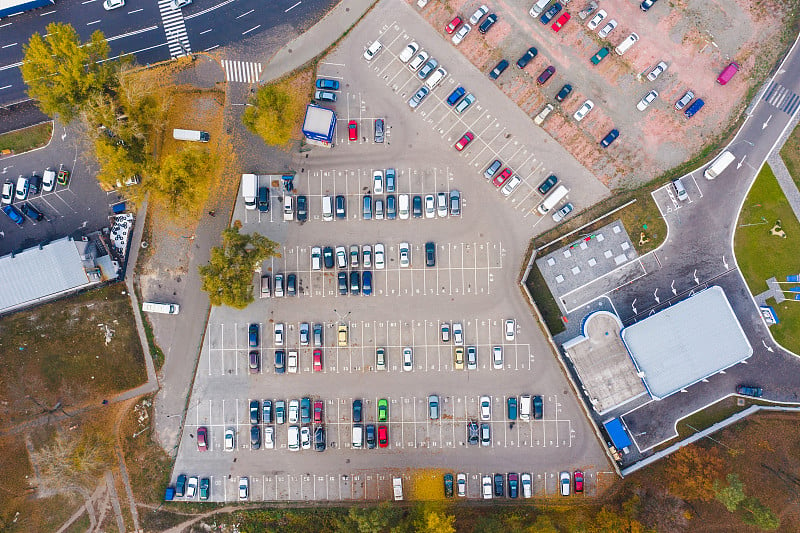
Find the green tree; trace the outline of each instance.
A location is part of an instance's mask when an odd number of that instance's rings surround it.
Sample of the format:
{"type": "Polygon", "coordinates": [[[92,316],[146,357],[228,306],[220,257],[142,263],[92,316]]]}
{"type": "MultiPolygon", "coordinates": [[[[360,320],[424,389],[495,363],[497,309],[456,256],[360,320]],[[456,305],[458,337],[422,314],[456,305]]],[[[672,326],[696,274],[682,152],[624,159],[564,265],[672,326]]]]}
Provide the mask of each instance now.
{"type": "Polygon", "coordinates": [[[306,95],[302,94],[288,82],[262,86],[250,101],[251,106],[246,108],[242,118],[244,125],[253,133],[260,136],[267,145],[280,146],[287,144],[291,139],[292,132],[299,123],[303,116],[303,109],[306,102],[306,95]]]}
{"type": "Polygon", "coordinates": [[[47,26],[47,39],[43,38],[37,31],[23,48],[24,57],[21,69],[24,81],[28,86],[28,96],[38,101],[39,108],[46,114],[52,116],[57,114],[66,122],[70,122],[83,107],[92,95],[112,90],[117,84],[118,62],[106,61],[110,48],[101,31],[95,31],[88,42],[81,43],[79,35],[70,24],[52,23],[47,26]]]}
{"type": "Polygon", "coordinates": [[[668,484],[669,489],[674,495],[687,500],[697,499],[703,501],[711,501],[714,497],[714,480],[719,479],[722,475],[724,464],[715,448],[708,449],[695,445],[690,445],[680,449],[670,457],[670,466],[667,470],[668,484]]]}
{"type": "Polygon", "coordinates": [[[743,514],[742,520],[747,524],[755,526],[763,530],[768,531],[778,530],[780,524],[780,520],[773,512],[770,508],[762,504],[758,498],[753,497],[745,499],[741,507],[743,514]]]}
{"type": "Polygon", "coordinates": [[[224,230],[222,234],[222,245],[211,248],[209,264],[199,266],[203,290],[208,293],[211,304],[216,306],[225,305],[238,309],[244,308],[253,301],[253,274],[257,266],[270,257],[279,257],[278,244],[259,234],[242,234],[238,231],[242,225],[237,221],[234,226],[224,230]]]}
{"type": "Polygon", "coordinates": [[[746,496],[744,491],[745,487],[744,483],[740,481],[737,474],[731,473],[727,477],[728,486],[722,486],[718,479],[713,485],[716,499],[725,505],[726,509],[730,512],[734,512],[738,507],[741,502],[745,500],[746,496]]]}
{"type": "Polygon", "coordinates": [[[392,527],[398,523],[401,519],[402,510],[396,507],[389,505],[387,501],[376,506],[364,508],[358,507],[351,507],[348,512],[345,518],[340,521],[338,531],[345,533],[363,533],[386,532],[391,531],[392,527]]]}
{"type": "Polygon", "coordinates": [[[149,192],[153,200],[167,207],[170,214],[176,217],[195,212],[203,206],[208,196],[209,182],[211,175],[215,173],[218,159],[216,155],[212,155],[207,149],[196,146],[191,146],[167,155],[164,159],[160,169],[152,174],[144,183],[145,190],[149,192]]]}

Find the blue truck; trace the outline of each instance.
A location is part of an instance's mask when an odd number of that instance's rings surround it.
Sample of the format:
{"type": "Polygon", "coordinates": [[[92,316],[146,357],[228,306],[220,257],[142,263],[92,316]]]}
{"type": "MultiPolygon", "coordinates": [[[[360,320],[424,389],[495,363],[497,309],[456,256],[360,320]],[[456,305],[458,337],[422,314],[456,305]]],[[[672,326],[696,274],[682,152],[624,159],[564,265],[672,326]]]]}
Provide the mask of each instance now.
{"type": "Polygon", "coordinates": [[[0,0],[0,19],[42,7],[51,6],[55,4],[55,0],[0,0]]]}

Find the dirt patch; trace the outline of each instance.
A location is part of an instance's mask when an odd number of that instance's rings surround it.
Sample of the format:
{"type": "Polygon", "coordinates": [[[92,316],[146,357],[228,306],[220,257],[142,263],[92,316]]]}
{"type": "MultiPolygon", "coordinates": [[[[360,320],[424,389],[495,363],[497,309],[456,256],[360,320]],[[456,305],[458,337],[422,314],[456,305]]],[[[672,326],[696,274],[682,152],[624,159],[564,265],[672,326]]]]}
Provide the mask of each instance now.
{"type": "MultiPolygon", "coordinates": [[[[645,15],[634,1],[608,0],[601,6],[609,15],[599,28],[612,18],[619,24],[605,40],[586,28],[587,21],[576,17],[587,3],[576,0],[564,8],[573,17],[558,34],[528,15],[529,3],[511,5],[504,2],[491,6],[499,20],[485,37],[473,29],[458,48],[481,72],[487,72],[503,57],[513,65],[498,80],[499,87],[532,117],[567,82],[575,89],[564,103],[560,121],[554,114],[544,124],[544,129],[600,179],[612,188],[631,187],[651,180],[702,151],[702,147],[733,124],[794,35],[797,15],[794,2],[750,0],[735,3],[699,0],[659,2],[645,15]],[[689,89],[707,103],[690,121],[673,108],[676,101],[689,89]],[[741,65],[741,71],[724,88],[715,82],[718,73],[733,59],[741,65]],[[612,48],[634,31],[641,39],[623,56],[616,55],[612,48]],[[521,72],[512,64],[531,46],[535,46],[540,54],[521,72]],[[576,123],[570,115],[588,98],[596,106],[581,123],[576,123]],[[543,87],[536,87],[535,78],[548,64],[557,67],[556,75],[543,87]],[[660,96],[644,113],[636,110],[636,103],[653,88],[660,96]],[[645,76],[661,60],[669,64],[668,70],[652,83],[645,76]],[[621,135],[607,150],[600,147],[599,141],[614,127],[621,135]],[[597,67],[588,61],[604,45],[613,50],[597,67]]],[[[481,3],[477,1],[452,0],[446,3],[432,3],[420,12],[439,32],[456,14],[466,20],[481,3]]]]}

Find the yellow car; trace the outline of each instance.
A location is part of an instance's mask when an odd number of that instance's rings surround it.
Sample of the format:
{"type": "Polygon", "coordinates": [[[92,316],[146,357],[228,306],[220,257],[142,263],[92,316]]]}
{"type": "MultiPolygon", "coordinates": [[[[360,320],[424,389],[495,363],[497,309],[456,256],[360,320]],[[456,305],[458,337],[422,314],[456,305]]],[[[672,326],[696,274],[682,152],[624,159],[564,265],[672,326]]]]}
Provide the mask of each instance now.
{"type": "Polygon", "coordinates": [[[338,347],[346,347],[348,343],[348,328],[346,324],[340,324],[338,327],[338,347]]]}
{"type": "Polygon", "coordinates": [[[464,349],[461,345],[455,348],[455,363],[454,368],[457,370],[463,370],[464,366],[464,349]]]}

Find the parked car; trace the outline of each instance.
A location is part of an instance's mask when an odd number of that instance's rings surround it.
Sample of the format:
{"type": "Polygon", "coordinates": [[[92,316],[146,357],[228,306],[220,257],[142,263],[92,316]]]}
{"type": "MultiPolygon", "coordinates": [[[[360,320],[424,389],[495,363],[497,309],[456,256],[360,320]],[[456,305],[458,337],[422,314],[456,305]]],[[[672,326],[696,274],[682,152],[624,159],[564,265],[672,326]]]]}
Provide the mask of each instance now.
{"type": "Polygon", "coordinates": [[[763,396],[763,389],[760,387],[748,385],[739,385],[736,390],[738,394],[743,395],[759,398],[763,396]]]}
{"type": "Polygon", "coordinates": [[[591,59],[591,63],[596,65],[610,53],[610,48],[606,47],[602,47],[591,59]]]}
{"type": "Polygon", "coordinates": [[[526,67],[532,59],[533,60],[537,56],[538,52],[535,47],[530,47],[516,62],[517,67],[521,69],[526,67]]]}
{"type": "Polygon", "coordinates": [[[463,21],[460,17],[456,16],[449,22],[445,28],[446,33],[449,34],[453,34],[453,33],[463,21]]]}
{"type": "Polygon", "coordinates": [[[415,42],[410,42],[399,55],[398,58],[402,63],[408,63],[411,58],[416,54],[419,49],[419,45],[415,42]]]}
{"type": "Polygon", "coordinates": [[[651,90],[637,103],[636,108],[640,111],[645,111],[650,104],[658,97],[658,92],[654,90],[651,90]]]}
{"type": "Polygon", "coordinates": [[[569,496],[571,489],[571,482],[570,473],[566,471],[562,471],[559,475],[560,494],[563,496],[569,496]]]}
{"type": "Polygon", "coordinates": [[[408,102],[409,106],[413,109],[419,106],[429,93],[430,92],[428,88],[423,85],[411,98],[408,102]]]}
{"type": "Polygon", "coordinates": [[[462,151],[468,144],[474,140],[474,133],[467,131],[461,138],[454,146],[457,151],[462,151]]]}
{"type": "Polygon", "coordinates": [[[330,79],[321,78],[316,80],[316,88],[324,90],[333,90],[331,91],[339,90],[340,85],[339,81],[330,79]]]}
{"type": "Polygon", "coordinates": [[[605,148],[609,146],[619,135],[619,131],[616,129],[612,129],[600,142],[601,146],[605,148]]]}
{"type": "Polygon", "coordinates": [[[422,51],[410,61],[409,66],[412,71],[417,71],[428,59],[430,55],[426,52],[422,51]]]}
{"type": "Polygon", "coordinates": [[[554,32],[558,33],[570,19],[571,15],[565,12],[553,23],[551,27],[554,32]]]}
{"type": "Polygon", "coordinates": [[[502,59],[494,68],[489,74],[489,77],[496,80],[506,69],[508,66],[508,60],[502,59]]]}
{"type": "Polygon", "coordinates": [[[486,34],[497,21],[497,14],[491,14],[479,25],[478,30],[481,34],[486,34]]]}
{"type": "Polygon", "coordinates": [[[516,473],[508,473],[507,475],[508,493],[510,498],[518,498],[519,484],[519,475],[516,473]]]}
{"type": "Polygon", "coordinates": [[[537,78],[537,84],[542,85],[546,83],[552,76],[556,71],[555,67],[551,65],[546,68],[537,78]]]}
{"type": "Polygon", "coordinates": [[[543,419],[543,398],[539,395],[533,396],[533,403],[534,419],[543,419]]]}
{"type": "Polygon", "coordinates": [[[435,244],[432,242],[426,242],[425,247],[426,267],[435,267],[435,244]]]}
{"type": "Polygon", "coordinates": [[[25,219],[18,209],[12,205],[5,205],[2,209],[3,211],[16,225],[21,227],[24,223],[25,219]]]}
{"type": "Polygon", "coordinates": [[[552,219],[556,222],[560,222],[564,218],[573,211],[574,207],[572,203],[566,203],[562,208],[557,211],[552,215],[552,219]]]}
{"type": "Polygon", "coordinates": [[[471,30],[472,26],[468,24],[464,24],[452,37],[451,40],[454,45],[458,45],[462,42],[465,37],[471,30]]]}
{"type": "Polygon", "coordinates": [[[569,95],[573,89],[570,84],[565,84],[557,94],[555,98],[557,102],[563,102],[569,95]]]}
{"type": "Polygon", "coordinates": [[[545,25],[549,23],[555,15],[559,13],[562,9],[561,3],[556,2],[546,11],[540,16],[540,20],[543,25],[545,25]]]}
{"type": "Polygon", "coordinates": [[[316,90],[314,99],[323,101],[334,102],[336,101],[337,97],[336,93],[328,91],[316,90]]]}
{"type": "Polygon", "coordinates": [[[558,182],[558,178],[554,175],[550,175],[547,179],[540,184],[537,189],[540,194],[544,195],[558,182]]]}
{"type": "Polygon", "coordinates": [[[574,113],[573,118],[578,122],[582,121],[589,112],[593,109],[594,105],[592,101],[587,99],[578,110],[574,113]]]}
{"type": "Polygon", "coordinates": [[[198,451],[206,451],[208,448],[208,431],[206,427],[199,427],[197,430],[197,441],[198,451]]]}
{"type": "Polygon", "coordinates": [[[42,213],[36,208],[32,205],[28,203],[23,203],[21,206],[21,210],[23,214],[29,218],[34,221],[41,221],[44,217],[43,213],[42,213]]]}
{"type": "Polygon", "coordinates": [[[489,9],[486,5],[481,5],[473,14],[470,18],[469,21],[470,24],[477,24],[483,16],[484,16],[488,13],[489,9]]]}
{"type": "Polygon", "coordinates": [[[667,63],[661,60],[647,75],[647,79],[650,81],[655,81],[668,67],[667,63]]]}
{"type": "Polygon", "coordinates": [[[447,105],[451,106],[451,107],[455,105],[461,98],[466,92],[463,86],[459,86],[449,95],[446,101],[447,105]]]}
{"type": "Polygon", "coordinates": [[[443,476],[444,488],[444,493],[446,498],[452,498],[454,495],[454,479],[452,474],[448,473],[443,476]]]}
{"type": "Polygon", "coordinates": [[[455,110],[458,113],[462,113],[470,106],[474,103],[476,99],[472,93],[468,94],[456,105],[455,110]]]}
{"type": "Polygon", "coordinates": [[[423,80],[429,76],[439,65],[437,59],[431,58],[419,71],[417,74],[419,79],[423,80]]]}
{"type": "Polygon", "coordinates": [[[477,422],[473,421],[469,421],[467,424],[467,438],[468,444],[473,445],[478,445],[480,438],[480,431],[477,422]]]}
{"type": "Polygon", "coordinates": [[[694,93],[689,89],[675,104],[675,109],[680,111],[687,105],[689,104],[694,97],[694,93]]]}
{"type": "Polygon", "coordinates": [[[350,120],[348,123],[348,138],[350,141],[354,141],[358,140],[358,124],[356,120],[350,120]]]}
{"type": "Polygon", "coordinates": [[[584,492],[583,491],[584,479],[584,475],[582,471],[576,470],[573,475],[574,483],[574,489],[576,493],[584,492]]]}
{"type": "Polygon", "coordinates": [[[374,143],[384,143],[384,119],[380,118],[376,118],[374,122],[374,143]]]}
{"type": "Polygon", "coordinates": [[[599,9],[595,15],[587,24],[587,28],[592,31],[596,29],[601,22],[607,17],[607,13],[604,9],[599,9]]]}
{"type": "Polygon", "coordinates": [[[612,19],[597,33],[600,38],[607,38],[610,33],[616,28],[618,24],[617,21],[612,19]]]}
{"type": "Polygon", "coordinates": [[[249,354],[249,372],[252,374],[257,374],[260,369],[260,355],[258,351],[250,351],[249,354]]]}

